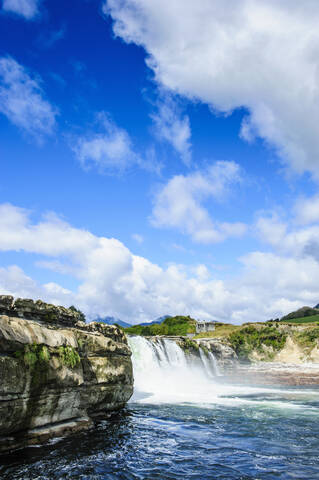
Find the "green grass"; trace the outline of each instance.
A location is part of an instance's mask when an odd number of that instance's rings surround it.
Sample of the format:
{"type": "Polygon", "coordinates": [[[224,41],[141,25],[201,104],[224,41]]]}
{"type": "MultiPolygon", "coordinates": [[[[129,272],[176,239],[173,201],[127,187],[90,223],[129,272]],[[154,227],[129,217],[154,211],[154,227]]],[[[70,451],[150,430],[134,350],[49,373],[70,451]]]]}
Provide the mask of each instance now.
{"type": "Polygon", "coordinates": [[[319,326],[312,328],[307,328],[300,332],[294,334],[294,336],[295,340],[299,343],[301,347],[305,347],[311,349],[317,344],[318,344],[319,338],[319,326]]]}
{"type": "Polygon", "coordinates": [[[216,324],[215,329],[214,331],[209,332],[205,332],[197,334],[194,338],[215,338],[226,337],[230,335],[232,333],[242,328],[242,326],[235,325],[231,324],[227,324],[219,323],[221,324],[216,324]]]}
{"type": "Polygon", "coordinates": [[[286,342],[287,334],[278,330],[277,328],[270,326],[256,328],[253,326],[248,326],[229,334],[228,340],[240,359],[244,360],[248,359],[251,353],[255,351],[263,355],[269,359],[277,352],[283,348],[286,342]],[[271,347],[271,352],[267,352],[264,347],[271,347]]]}
{"type": "Polygon", "coordinates": [[[146,325],[148,326],[137,325],[130,327],[124,329],[125,333],[132,335],[150,336],[161,335],[166,335],[181,336],[186,335],[189,333],[195,333],[196,327],[196,321],[188,316],[177,316],[173,317],[169,317],[160,324],[146,325]]]}
{"type": "Polygon", "coordinates": [[[318,315],[314,315],[298,318],[283,320],[278,323],[283,324],[288,324],[295,323],[299,324],[308,323],[314,323],[319,322],[319,313],[318,315]]]}

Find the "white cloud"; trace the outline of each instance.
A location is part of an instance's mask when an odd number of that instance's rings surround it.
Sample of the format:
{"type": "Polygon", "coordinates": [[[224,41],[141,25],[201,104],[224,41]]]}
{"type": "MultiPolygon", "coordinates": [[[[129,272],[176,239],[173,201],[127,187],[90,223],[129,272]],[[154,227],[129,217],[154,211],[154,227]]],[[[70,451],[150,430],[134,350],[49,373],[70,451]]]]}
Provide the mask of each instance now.
{"type": "Polygon", "coordinates": [[[0,290],[2,295],[10,294],[16,297],[31,298],[38,299],[38,298],[56,303],[67,303],[71,301],[74,296],[70,290],[64,288],[53,282],[42,285],[40,285],[31,278],[25,274],[21,268],[15,265],[13,265],[6,268],[0,267],[0,290]]]}
{"type": "Polygon", "coordinates": [[[157,111],[151,115],[155,128],[155,132],[158,137],[159,138],[164,140],[171,144],[186,165],[189,165],[191,161],[191,144],[190,142],[191,132],[189,119],[187,115],[183,116],[177,104],[170,96],[167,95],[157,101],[157,111]]]}
{"type": "Polygon", "coordinates": [[[318,54],[319,44],[318,22],[319,18],[319,5],[317,1],[279,0],[164,0],[107,0],[104,5],[104,12],[111,15],[114,21],[113,28],[115,33],[127,42],[133,42],[144,47],[148,53],[147,64],[154,72],[159,85],[175,93],[207,103],[216,111],[228,113],[239,107],[245,107],[249,112],[242,125],[241,136],[250,141],[256,136],[263,138],[267,143],[275,147],[282,160],[299,173],[307,169],[319,178],[319,137],[317,132],[319,121],[319,97],[318,82],[319,60],[318,54]]]}
{"type": "Polygon", "coordinates": [[[157,170],[156,159],[151,154],[149,158],[147,152],[144,161],[139,154],[135,152],[131,139],[127,131],[115,124],[105,112],[102,112],[97,115],[96,130],[84,136],[78,137],[72,140],[72,148],[83,168],[88,168],[95,167],[101,172],[122,172],[131,166],[136,164],[143,168],[157,170]],[[151,159],[152,163],[148,160],[151,159]]]}
{"type": "Polygon", "coordinates": [[[302,198],[298,199],[295,205],[295,209],[296,221],[299,224],[303,225],[315,223],[319,222],[319,195],[314,196],[309,198],[302,198]]]}
{"type": "Polygon", "coordinates": [[[40,141],[43,136],[53,132],[55,125],[56,110],[45,98],[39,81],[36,77],[31,77],[28,71],[11,57],[0,57],[0,112],[4,114],[11,122],[40,141]]]}
{"type": "Polygon", "coordinates": [[[274,215],[261,217],[256,221],[256,230],[259,236],[263,241],[271,246],[275,251],[292,258],[312,258],[312,260],[319,260],[319,225],[301,226],[297,227],[293,219],[284,221],[276,214],[272,214],[274,215]]]}
{"type": "Polygon", "coordinates": [[[28,20],[34,19],[39,13],[40,0],[3,0],[2,8],[6,11],[20,15],[24,17],[28,20]]]}
{"type": "Polygon", "coordinates": [[[135,233],[136,234],[132,234],[132,237],[137,243],[142,244],[144,241],[144,237],[142,235],[135,233]]]}
{"type": "Polygon", "coordinates": [[[157,227],[176,228],[182,232],[191,236],[195,242],[206,243],[212,243],[221,241],[230,236],[241,236],[245,231],[245,226],[241,223],[222,223],[213,221],[208,211],[203,205],[204,201],[210,198],[221,199],[226,193],[230,185],[240,181],[239,166],[233,162],[224,162],[220,161],[212,165],[205,171],[198,171],[185,175],[176,175],[156,194],[151,220],[153,225],[157,227]]]}
{"type": "Polygon", "coordinates": [[[239,275],[224,281],[211,277],[206,265],[187,267],[173,264],[163,268],[142,257],[133,255],[119,240],[96,236],[89,232],[71,226],[54,215],[48,215],[41,221],[33,223],[27,211],[5,203],[0,208],[0,251],[14,250],[39,254],[48,259],[46,267],[73,276],[79,286],[74,292],[52,282],[41,285],[28,276],[17,265],[0,269],[0,289],[2,293],[32,298],[42,298],[47,301],[68,306],[75,303],[92,318],[96,316],[111,315],[134,322],[153,319],[165,313],[176,314],[189,314],[197,318],[209,319],[214,318],[230,322],[257,321],[279,316],[305,304],[315,305],[318,301],[319,262],[309,256],[295,258],[291,255],[260,252],[253,252],[241,258],[242,269],[239,275]]]}

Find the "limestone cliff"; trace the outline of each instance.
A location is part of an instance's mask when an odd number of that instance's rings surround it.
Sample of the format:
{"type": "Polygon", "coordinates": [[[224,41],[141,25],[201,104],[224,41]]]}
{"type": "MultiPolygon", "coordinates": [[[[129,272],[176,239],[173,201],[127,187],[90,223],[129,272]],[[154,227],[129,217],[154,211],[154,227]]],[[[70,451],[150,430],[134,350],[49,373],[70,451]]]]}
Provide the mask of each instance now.
{"type": "Polygon", "coordinates": [[[36,443],[57,435],[61,435],[91,426],[93,419],[104,416],[123,407],[132,395],[133,385],[131,354],[125,335],[119,328],[94,322],[89,324],[83,323],[80,312],[31,300],[17,299],[14,303],[12,297],[0,295],[0,452],[30,443],[36,443]]]}

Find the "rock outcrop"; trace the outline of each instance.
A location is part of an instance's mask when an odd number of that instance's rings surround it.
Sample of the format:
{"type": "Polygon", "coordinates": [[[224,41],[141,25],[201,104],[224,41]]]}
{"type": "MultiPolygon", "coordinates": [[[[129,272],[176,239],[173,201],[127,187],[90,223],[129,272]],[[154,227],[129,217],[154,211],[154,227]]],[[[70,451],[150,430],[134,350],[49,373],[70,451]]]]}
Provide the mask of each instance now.
{"type": "Polygon", "coordinates": [[[224,373],[228,373],[233,371],[237,369],[238,365],[238,358],[234,349],[221,340],[214,338],[204,338],[202,339],[197,339],[195,340],[197,344],[209,350],[214,356],[217,362],[220,372],[224,373]]]}
{"type": "Polygon", "coordinates": [[[91,426],[94,419],[106,416],[124,406],[133,393],[133,379],[131,357],[125,334],[117,327],[94,322],[87,324],[83,321],[81,312],[30,300],[18,299],[14,302],[12,297],[0,295],[0,451],[10,450],[31,443],[35,443],[91,426]]]}

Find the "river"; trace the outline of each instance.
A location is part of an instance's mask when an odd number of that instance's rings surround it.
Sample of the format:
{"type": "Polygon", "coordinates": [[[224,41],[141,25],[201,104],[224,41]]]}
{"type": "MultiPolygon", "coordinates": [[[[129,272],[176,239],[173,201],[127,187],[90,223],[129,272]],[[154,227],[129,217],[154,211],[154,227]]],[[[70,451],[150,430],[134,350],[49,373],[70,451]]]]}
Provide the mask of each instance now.
{"type": "Polygon", "coordinates": [[[133,397],[124,411],[108,420],[100,422],[94,429],[63,439],[57,439],[45,445],[30,447],[0,458],[0,478],[9,480],[62,479],[171,480],[176,479],[217,480],[221,479],[238,480],[319,479],[319,389],[302,387],[289,388],[224,385],[221,381],[215,359],[207,355],[199,357],[190,363],[184,353],[173,341],[151,342],[139,337],[130,338],[133,355],[135,389],[133,397]]]}

